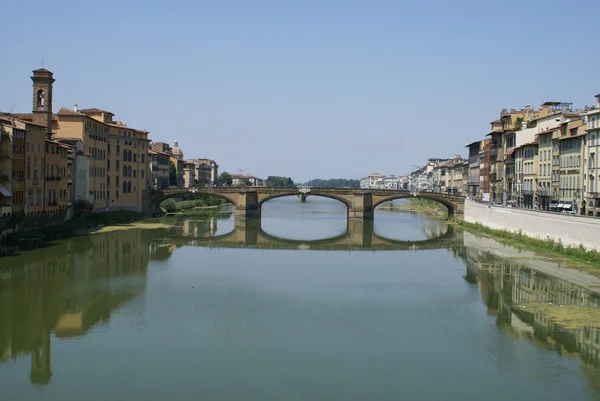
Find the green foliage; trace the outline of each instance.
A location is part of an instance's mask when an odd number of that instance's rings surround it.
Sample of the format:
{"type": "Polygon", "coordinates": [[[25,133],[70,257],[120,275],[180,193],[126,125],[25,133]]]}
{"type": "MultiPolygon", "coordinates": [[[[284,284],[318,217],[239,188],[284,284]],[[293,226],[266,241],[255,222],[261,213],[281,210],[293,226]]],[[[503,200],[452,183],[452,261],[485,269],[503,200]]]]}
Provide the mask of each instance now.
{"type": "Polygon", "coordinates": [[[220,184],[220,185],[227,186],[231,186],[233,181],[232,176],[227,172],[223,172],[220,176],[219,180],[220,184]]]}
{"type": "Polygon", "coordinates": [[[171,159],[169,166],[169,181],[170,185],[177,185],[177,170],[175,165],[173,161],[171,159]]]}
{"type": "Polygon", "coordinates": [[[162,203],[161,206],[166,212],[176,212],[177,210],[177,203],[174,198],[169,198],[162,203]]]}
{"type": "Polygon", "coordinates": [[[584,262],[596,266],[600,266],[600,252],[596,250],[587,250],[581,243],[578,247],[566,246],[560,241],[556,242],[551,239],[541,239],[528,236],[519,231],[514,232],[503,230],[489,228],[477,223],[471,223],[459,220],[454,223],[470,231],[474,231],[482,234],[519,243],[533,249],[552,252],[560,255],[566,258],[580,262],[584,262]]]}
{"type": "Polygon", "coordinates": [[[181,201],[177,201],[172,198],[167,199],[161,203],[161,207],[165,212],[169,213],[173,213],[191,209],[198,207],[210,207],[222,205],[227,202],[222,198],[217,197],[209,195],[185,195],[181,201]]]}
{"type": "Polygon", "coordinates": [[[289,177],[275,176],[269,176],[264,184],[268,187],[295,187],[294,181],[289,177]]]}
{"type": "Polygon", "coordinates": [[[242,187],[249,186],[251,185],[250,180],[246,179],[241,179],[243,180],[238,180],[238,181],[235,185],[234,183],[234,187],[242,187]]]}
{"type": "Polygon", "coordinates": [[[340,188],[360,188],[360,181],[353,179],[346,179],[338,178],[336,179],[314,179],[307,182],[304,185],[311,187],[319,187],[340,188]]]}
{"type": "Polygon", "coordinates": [[[513,126],[513,130],[520,130],[522,126],[523,120],[524,122],[523,117],[517,117],[515,121],[513,126]]]}

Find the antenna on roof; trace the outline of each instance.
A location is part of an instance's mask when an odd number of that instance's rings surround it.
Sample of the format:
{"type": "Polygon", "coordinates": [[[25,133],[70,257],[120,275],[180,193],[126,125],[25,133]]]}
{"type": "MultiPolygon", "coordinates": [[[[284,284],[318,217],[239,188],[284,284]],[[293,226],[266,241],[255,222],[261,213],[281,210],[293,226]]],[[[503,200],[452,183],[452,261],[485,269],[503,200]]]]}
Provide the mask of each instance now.
{"type": "Polygon", "coordinates": [[[41,67],[44,68],[45,66],[45,62],[44,58],[42,58],[41,63],[41,67]]]}
{"type": "Polygon", "coordinates": [[[9,112],[12,113],[13,113],[14,110],[17,106],[18,108],[18,105],[14,103],[10,103],[9,108],[9,112]]]}

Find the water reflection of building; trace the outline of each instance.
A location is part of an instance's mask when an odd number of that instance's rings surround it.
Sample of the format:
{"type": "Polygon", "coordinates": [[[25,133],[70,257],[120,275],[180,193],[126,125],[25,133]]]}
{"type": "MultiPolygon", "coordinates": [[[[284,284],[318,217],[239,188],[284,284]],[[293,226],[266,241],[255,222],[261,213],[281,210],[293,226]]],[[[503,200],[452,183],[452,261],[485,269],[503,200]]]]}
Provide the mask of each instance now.
{"type": "Polygon", "coordinates": [[[448,228],[446,222],[442,220],[428,219],[425,222],[425,233],[427,238],[430,239],[437,238],[445,234],[448,228]]]}
{"type": "Polygon", "coordinates": [[[212,237],[217,231],[217,220],[214,216],[210,216],[205,220],[197,220],[189,219],[184,221],[182,227],[184,236],[195,237],[212,237]]]}
{"type": "Polygon", "coordinates": [[[52,333],[61,339],[84,335],[96,325],[108,322],[112,312],[144,291],[149,254],[149,246],[142,241],[142,233],[139,229],[80,237],[51,247],[29,252],[3,260],[3,269],[0,276],[0,363],[20,358],[29,354],[31,358],[31,368],[30,381],[37,384],[47,384],[52,376],[50,341],[52,333]]]}
{"type": "MultiPolygon", "coordinates": [[[[479,286],[482,300],[487,307],[489,315],[495,316],[498,326],[504,328],[506,332],[519,337],[529,338],[540,346],[570,358],[577,357],[596,368],[600,367],[600,328],[588,326],[573,328],[567,327],[559,322],[552,321],[545,313],[528,309],[527,305],[533,302],[541,302],[559,305],[573,305],[585,307],[600,307],[600,295],[581,286],[559,279],[526,266],[527,262],[523,260],[518,262],[499,258],[481,249],[467,247],[462,256],[467,265],[467,281],[475,283],[479,286]]],[[[595,380],[600,380],[600,371],[596,371],[595,380]]]]}

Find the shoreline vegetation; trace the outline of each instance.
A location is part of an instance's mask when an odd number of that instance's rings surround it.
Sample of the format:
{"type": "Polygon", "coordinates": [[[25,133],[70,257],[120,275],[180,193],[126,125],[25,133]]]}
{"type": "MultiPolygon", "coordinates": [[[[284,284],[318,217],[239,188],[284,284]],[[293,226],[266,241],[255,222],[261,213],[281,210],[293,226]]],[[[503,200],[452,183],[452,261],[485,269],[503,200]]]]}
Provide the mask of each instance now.
{"type": "Polygon", "coordinates": [[[4,244],[17,247],[21,250],[29,250],[46,246],[56,240],[65,239],[84,234],[89,234],[104,227],[109,226],[129,225],[147,217],[146,214],[128,211],[117,211],[113,212],[92,213],[83,220],[79,219],[72,219],[60,224],[14,233],[7,236],[2,242],[4,244]]]}
{"type": "MultiPolygon", "coordinates": [[[[556,242],[550,239],[541,239],[528,236],[520,232],[513,232],[506,230],[502,230],[489,228],[481,224],[471,223],[461,220],[454,219],[449,222],[472,233],[489,237],[515,245],[525,247],[532,250],[556,255],[568,260],[585,264],[596,268],[600,267],[600,252],[596,250],[589,250],[581,245],[577,247],[573,246],[566,246],[560,242],[556,242]]],[[[417,199],[408,199],[407,203],[392,206],[393,202],[386,202],[377,209],[402,212],[415,212],[422,213],[435,218],[447,218],[447,211],[445,207],[437,202],[417,199]]]]}
{"type": "Polygon", "coordinates": [[[446,207],[437,202],[433,201],[418,199],[405,199],[409,202],[403,202],[399,204],[392,201],[384,203],[376,208],[379,210],[383,210],[397,212],[409,212],[422,213],[434,218],[441,219],[447,218],[448,213],[446,207]]]}
{"type": "Polygon", "coordinates": [[[596,250],[588,250],[582,245],[577,247],[573,246],[566,246],[560,242],[556,242],[551,239],[542,239],[529,236],[524,234],[520,231],[512,231],[490,228],[478,223],[472,223],[460,220],[452,220],[452,223],[470,232],[489,237],[502,241],[523,246],[532,250],[552,253],[567,259],[596,267],[600,267],[600,253],[596,250]]]}

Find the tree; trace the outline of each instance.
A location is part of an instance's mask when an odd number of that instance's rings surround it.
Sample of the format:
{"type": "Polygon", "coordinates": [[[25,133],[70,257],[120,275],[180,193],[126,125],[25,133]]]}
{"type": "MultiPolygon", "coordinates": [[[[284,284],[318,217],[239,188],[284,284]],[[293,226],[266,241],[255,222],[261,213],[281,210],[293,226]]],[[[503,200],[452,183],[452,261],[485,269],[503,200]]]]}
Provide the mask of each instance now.
{"type": "Polygon", "coordinates": [[[175,165],[173,161],[170,161],[169,170],[169,181],[170,185],[177,185],[177,170],[175,165]]]}
{"type": "Polygon", "coordinates": [[[314,179],[307,182],[304,185],[311,187],[320,187],[341,188],[360,188],[360,181],[353,179],[346,179],[338,178],[336,179],[314,179]]]}
{"type": "Polygon", "coordinates": [[[178,211],[177,210],[177,206],[176,202],[173,198],[169,198],[163,202],[161,206],[163,207],[166,212],[170,212],[170,213],[178,211]]]}
{"type": "Polygon", "coordinates": [[[221,185],[226,186],[231,186],[233,181],[232,177],[228,172],[224,172],[220,175],[220,179],[219,180],[221,185]]]}
{"type": "Polygon", "coordinates": [[[290,177],[274,176],[270,176],[266,179],[266,183],[265,183],[267,187],[294,187],[296,186],[292,179],[290,177]]]}

